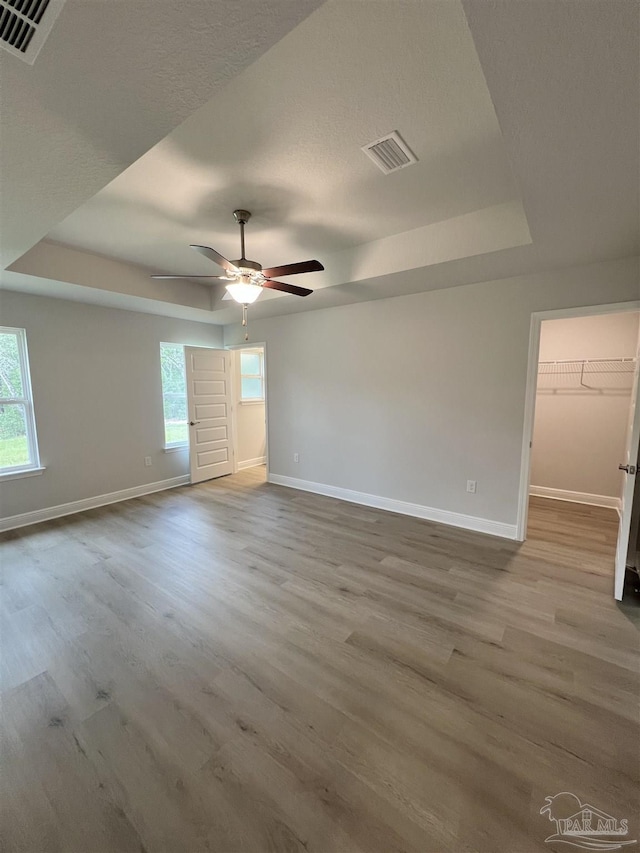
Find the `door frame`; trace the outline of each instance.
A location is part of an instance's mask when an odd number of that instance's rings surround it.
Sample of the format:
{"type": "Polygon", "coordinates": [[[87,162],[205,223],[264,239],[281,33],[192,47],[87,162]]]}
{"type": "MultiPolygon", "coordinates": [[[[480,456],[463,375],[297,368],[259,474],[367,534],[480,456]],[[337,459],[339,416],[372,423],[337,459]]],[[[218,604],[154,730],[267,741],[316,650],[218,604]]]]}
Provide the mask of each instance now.
{"type": "MultiPolygon", "coordinates": [[[[517,513],[516,534],[515,539],[521,542],[525,541],[527,528],[531,469],[531,446],[534,426],[541,325],[544,320],[563,319],[623,313],[640,312],[640,299],[628,302],[584,306],[535,312],[531,313],[528,359],[524,412],[523,439],[522,445],[520,480],[517,513]]],[[[640,409],[640,398],[636,403],[636,410],[640,409]]]]}
{"type": "MultiPolygon", "coordinates": [[[[265,456],[266,476],[268,481],[269,473],[269,405],[268,380],[267,353],[267,346],[266,342],[260,341],[254,342],[245,342],[241,344],[233,345],[229,345],[224,348],[230,351],[263,348],[264,391],[265,399],[265,456]]],[[[235,368],[232,372],[232,399],[233,403],[232,414],[232,427],[234,447],[237,447],[237,414],[240,403],[235,368]]],[[[234,473],[238,473],[239,470],[237,452],[234,456],[234,473]]]]}

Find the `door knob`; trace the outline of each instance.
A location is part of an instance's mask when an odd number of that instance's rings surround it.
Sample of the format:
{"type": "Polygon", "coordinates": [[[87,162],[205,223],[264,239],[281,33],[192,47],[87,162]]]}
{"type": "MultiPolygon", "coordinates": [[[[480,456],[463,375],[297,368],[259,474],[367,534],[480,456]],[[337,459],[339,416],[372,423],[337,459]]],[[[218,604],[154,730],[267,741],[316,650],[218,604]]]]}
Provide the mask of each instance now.
{"type": "Polygon", "coordinates": [[[624,471],[627,473],[632,475],[636,473],[636,466],[632,465],[627,465],[619,464],[618,469],[624,471]]]}
{"type": "Polygon", "coordinates": [[[198,421],[190,421],[189,424],[191,426],[201,423],[198,421]]]}

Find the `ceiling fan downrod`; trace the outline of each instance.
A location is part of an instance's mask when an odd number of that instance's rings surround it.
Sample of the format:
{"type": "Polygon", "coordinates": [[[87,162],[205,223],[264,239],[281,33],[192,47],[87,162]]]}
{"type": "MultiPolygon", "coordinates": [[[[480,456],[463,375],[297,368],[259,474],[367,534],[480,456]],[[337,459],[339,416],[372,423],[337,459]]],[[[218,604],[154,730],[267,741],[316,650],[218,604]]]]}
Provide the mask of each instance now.
{"type": "Polygon", "coordinates": [[[241,241],[241,260],[246,260],[245,255],[245,234],[244,229],[246,224],[251,217],[251,213],[249,211],[242,209],[238,209],[233,212],[234,218],[240,227],[241,241]]]}

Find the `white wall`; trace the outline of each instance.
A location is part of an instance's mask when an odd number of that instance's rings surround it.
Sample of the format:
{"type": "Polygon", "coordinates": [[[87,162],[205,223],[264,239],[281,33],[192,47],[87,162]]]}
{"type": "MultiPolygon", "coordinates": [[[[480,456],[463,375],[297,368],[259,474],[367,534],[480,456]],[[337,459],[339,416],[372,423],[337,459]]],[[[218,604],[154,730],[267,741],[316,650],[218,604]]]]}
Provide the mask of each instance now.
{"type": "Polygon", "coordinates": [[[165,454],[159,347],[161,341],[200,346],[222,346],[221,327],[66,301],[3,291],[1,299],[2,325],[26,328],[41,460],[47,470],[40,476],[7,481],[0,484],[0,516],[6,517],[188,474],[188,450],[165,454]],[[152,467],[144,467],[144,456],[152,456],[152,467]]]}
{"type": "MultiPolygon", "coordinates": [[[[478,284],[251,322],[253,339],[267,343],[267,382],[269,406],[269,460],[271,473],[514,525],[516,520],[531,312],[557,308],[640,299],[639,259],[635,258],[548,273],[478,284]],[[478,480],[477,494],[466,493],[466,479],[478,480]],[[294,451],[300,453],[300,464],[293,463],[294,451]]],[[[225,344],[242,342],[240,324],[225,327],[225,344]]]]}
{"type": "Polygon", "coordinates": [[[240,469],[264,463],[266,455],[266,435],[265,402],[241,402],[239,398],[241,385],[240,368],[240,350],[235,350],[234,357],[235,420],[236,460],[240,469]]]}
{"type": "MultiPolygon", "coordinates": [[[[587,377],[586,383],[595,386],[600,390],[580,389],[578,376],[573,374],[554,375],[541,374],[538,381],[533,439],[531,483],[533,487],[580,493],[589,502],[598,502],[599,497],[619,499],[621,495],[623,476],[617,465],[623,460],[630,406],[632,375],[611,374],[587,377]]],[[[632,357],[636,355],[638,336],[638,313],[606,315],[545,321],[541,324],[540,361],[599,358],[632,357]]]]}

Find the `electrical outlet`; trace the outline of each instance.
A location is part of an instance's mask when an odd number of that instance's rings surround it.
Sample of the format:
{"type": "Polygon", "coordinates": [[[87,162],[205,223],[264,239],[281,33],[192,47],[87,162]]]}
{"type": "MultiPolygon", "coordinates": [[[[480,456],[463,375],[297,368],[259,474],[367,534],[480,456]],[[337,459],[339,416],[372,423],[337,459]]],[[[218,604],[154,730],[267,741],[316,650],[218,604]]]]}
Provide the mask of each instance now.
{"type": "Polygon", "coordinates": [[[477,481],[473,480],[467,480],[467,492],[475,494],[477,489],[477,481]]]}
{"type": "Polygon", "coordinates": [[[293,459],[294,463],[299,463],[300,460],[299,453],[298,454],[297,452],[293,454],[293,459]]]}
{"type": "Polygon", "coordinates": [[[152,465],[152,459],[150,456],[146,456],[145,458],[144,456],[144,463],[145,467],[151,467],[152,465]]]}

